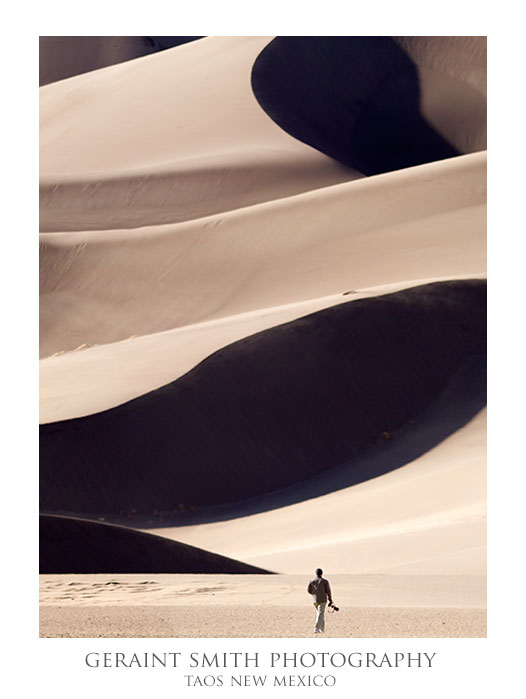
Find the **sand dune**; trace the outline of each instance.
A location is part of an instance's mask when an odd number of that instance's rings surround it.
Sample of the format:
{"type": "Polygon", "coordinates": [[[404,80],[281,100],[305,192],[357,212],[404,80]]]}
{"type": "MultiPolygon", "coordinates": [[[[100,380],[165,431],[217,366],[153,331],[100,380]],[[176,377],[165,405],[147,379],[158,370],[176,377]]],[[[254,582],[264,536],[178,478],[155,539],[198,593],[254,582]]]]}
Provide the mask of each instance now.
{"type": "MultiPolygon", "coordinates": [[[[224,521],[281,508],[328,494],[371,479],[377,479],[383,475],[415,461],[465,427],[472,428],[471,424],[486,408],[486,354],[472,356],[465,360],[439,393],[421,413],[401,429],[389,433],[389,439],[383,438],[353,459],[287,488],[240,502],[176,514],[159,512],[157,517],[148,519],[148,525],[160,526],[159,522],[171,520],[173,525],[200,524],[224,521]]],[[[484,447],[480,445],[480,464],[484,464],[484,447]]]]}
{"type": "Polygon", "coordinates": [[[158,226],[132,230],[65,233],[41,236],[41,356],[86,345],[103,344],[217,318],[339,293],[352,289],[415,279],[481,273],[485,268],[485,154],[475,154],[318,190],[290,198],[173,226],[158,226]]]}
{"type": "Polygon", "coordinates": [[[161,537],[127,528],[103,523],[58,516],[40,515],[40,560],[39,567],[40,573],[171,573],[216,573],[220,571],[231,574],[250,573],[267,573],[258,567],[251,566],[190,546],[161,537]]]}
{"type": "MultiPolygon", "coordinates": [[[[172,48],[136,38],[84,37],[68,70],[81,73],[61,81],[55,57],[76,43],[43,41],[42,80],[57,80],[40,88],[41,468],[40,490],[42,511],[89,518],[42,517],[42,570],[132,572],[137,562],[164,570],[226,571],[260,569],[309,575],[318,564],[333,575],[354,574],[342,583],[342,597],[355,612],[356,627],[337,617],[340,636],[485,635],[481,584],[485,571],[485,139],[485,37],[207,37],[172,48]],[[360,596],[355,583],[379,594],[360,596]],[[360,583],[355,574],[380,573],[360,583]]],[[[272,607],[286,585],[294,615],[302,608],[293,582],[278,575],[269,598],[255,577],[243,575],[250,591],[219,581],[201,595],[212,611],[201,615],[181,598],[171,601],[172,583],[186,584],[186,576],[161,581],[156,604],[128,577],[117,586],[106,576],[95,593],[78,578],[44,579],[42,635],[67,635],[284,635],[260,615],[253,601],[272,607]],[[223,602],[234,594],[242,595],[225,623],[223,602]],[[180,608],[166,617],[162,599],[180,608]],[[114,610],[105,590],[110,588],[121,609],[114,610]],[[76,605],[87,605],[87,616],[77,614],[76,605]]],[[[305,636],[303,625],[293,623],[288,633],[305,636]]]]}
{"type": "Polygon", "coordinates": [[[420,99],[420,110],[424,118],[450,143],[462,153],[477,151],[486,149],[486,99],[487,46],[486,37],[476,36],[436,36],[430,37],[412,36],[410,37],[393,37],[395,41],[408,55],[417,67],[419,77],[420,99]]]}
{"type": "MultiPolygon", "coordinates": [[[[78,351],[63,353],[40,361],[40,424],[93,414],[119,405],[173,381],[189,371],[212,353],[233,342],[258,332],[340,303],[346,299],[350,301],[379,295],[426,283],[445,280],[435,278],[350,290],[339,294],[286,305],[260,309],[150,335],[133,337],[125,341],[97,346],[84,346],[78,351]]],[[[473,278],[479,278],[481,274],[473,274],[473,278]]]]}
{"type": "Polygon", "coordinates": [[[344,303],[281,326],[255,334],[214,354],[176,382],[114,409],[83,418],[41,426],[41,506],[47,510],[115,513],[135,509],[143,513],[158,509],[172,510],[178,502],[188,506],[225,503],[278,489],[349,460],[381,438],[382,433],[400,428],[420,412],[467,357],[485,351],[485,282],[443,282],[373,298],[344,303]]]}
{"type": "Polygon", "coordinates": [[[105,36],[101,37],[85,36],[39,36],[40,65],[39,85],[44,85],[76,75],[126,61],[172,47],[202,37],[186,37],[136,36],[129,37],[117,36],[105,36]]]}
{"type": "Polygon", "coordinates": [[[402,467],[373,479],[290,505],[238,518],[231,512],[232,518],[187,526],[156,528],[155,532],[192,544],[197,542],[223,554],[283,573],[311,573],[313,560],[325,570],[343,573],[419,574],[484,575],[486,567],[485,472],[485,411],[434,448],[402,467]],[[243,538],[235,537],[235,531],[243,531],[243,538]],[[316,522],[316,532],[312,532],[311,522],[316,522]]]}
{"type": "MultiPolygon", "coordinates": [[[[259,54],[252,69],[252,85],[256,96],[265,111],[287,132],[363,174],[372,175],[455,156],[460,152],[432,127],[421,112],[421,94],[419,67],[392,37],[277,37],[259,54]]],[[[440,116],[434,119],[441,125],[465,100],[472,105],[473,119],[462,119],[464,131],[470,134],[485,115],[485,98],[462,81],[462,71],[457,63],[456,80],[452,78],[449,70],[442,78],[455,83],[455,89],[444,90],[437,110],[440,116]]],[[[440,54],[439,45],[435,43],[433,55],[440,54]]],[[[441,64],[442,69],[450,67],[449,62],[441,64]]],[[[432,101],[427,99],[428,111],[432,101]]],[[[462,122],[456,114],[456,123],[462,122]]]]}
{"type": "Polygon", "coordinates": [[[257,54],[272,37],[210,37],[172,49],[45,86],[40,91],[41,128],[40,133],[41,231],[57,231],[133,227],[192,219],[350,179],[358,176],[322,154],[287,135],[260,108],[250,87],[250,70],[257,54]]]}
{"type": "Polygon", "coordinates": [[[484,356],[465,363],[431,405],[406,429],[393,434],[391,441],[383,441],[350,462],[294,487],[244,503],[194,514],[186,518],[172,518],[172,527],[154,524],[156,533],[192,543],[196,541],[230,556],[247,557],[256,565],[273,565],[275,570],[289,573],[303,571],[308,574],[315,559],[327,570],[351,573],[373,572],[391,575],[410,574],[485,574],[485,403],[486,397],[484,356]],[[240,539],[232,535],[238,528],[247,534],[240,539]],[[315,537],[309,523],[318,521],[315,537]]]}

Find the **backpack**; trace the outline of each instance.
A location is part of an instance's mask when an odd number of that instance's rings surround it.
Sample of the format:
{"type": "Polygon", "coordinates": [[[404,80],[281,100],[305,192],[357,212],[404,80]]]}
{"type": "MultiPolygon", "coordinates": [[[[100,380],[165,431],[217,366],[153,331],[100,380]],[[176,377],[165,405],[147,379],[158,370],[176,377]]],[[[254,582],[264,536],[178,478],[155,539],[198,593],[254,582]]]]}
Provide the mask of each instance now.
{"type": "Polygon", "coordinates": [[[308,593],[309,594],[315,594],[320,584],[323,580],[322,578],[315,578],[317,579],[310,581],[307,589],[308,593]]]}

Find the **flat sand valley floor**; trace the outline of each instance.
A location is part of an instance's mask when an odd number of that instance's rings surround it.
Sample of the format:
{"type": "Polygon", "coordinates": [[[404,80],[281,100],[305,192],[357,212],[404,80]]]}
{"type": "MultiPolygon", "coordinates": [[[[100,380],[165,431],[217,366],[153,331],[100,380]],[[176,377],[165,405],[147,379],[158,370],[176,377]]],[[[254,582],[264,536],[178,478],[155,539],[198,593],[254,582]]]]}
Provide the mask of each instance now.
{"type": "MultiPolygon", "coordinates": [[[[40,637],[53,638],[124,638],[171,638],[175,637],[230,638],[308,637],[312,635],[315,612],[306,591],[308,576],[290,575],[223,575],[143,574],[117,575],[96,574],[92,575],[40,575],[40,637]]],[[[325,638],[423,638],[486,637],[486,589],[484,576],[372,575],[330,575],[334,599],[341,611],[327,614],[325,638]]]]}

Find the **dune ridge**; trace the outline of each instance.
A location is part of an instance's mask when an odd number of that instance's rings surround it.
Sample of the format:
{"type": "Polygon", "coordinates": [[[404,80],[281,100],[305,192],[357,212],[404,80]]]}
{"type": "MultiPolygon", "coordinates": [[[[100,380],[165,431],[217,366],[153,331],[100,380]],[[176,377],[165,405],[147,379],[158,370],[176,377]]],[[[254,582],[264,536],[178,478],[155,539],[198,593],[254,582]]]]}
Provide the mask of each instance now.
{"type": "Polygon", "coordinates": [[[39,36],[39,85],[41,86],[77,75],[133,59],[198,39],[203,37],[189,37],[133,36],[134,37],[112,36],[95,37],[91,36],[39,36]]]}
{"type": "Polygon", "coordinates": [[[254,57],[272,37],[208,37],[198,41],[48,85],[40,89],[40,124],[41,230],[73,230],[79,227],[104,228],[137,226],[174,220],[183,220],[214,213],[351,179],[358,175],[286,134],[262,111],[252,93],[249,76],[254,57]]]}
{"type": "Polygon", "coordinates": [[[352,289],[416,278],[471,274],[485,269],[485,153],[471,155],[325,188],[287,198],[185,223],[128,230],[41,234],[40,269],[41,356],[75,348],[82,344],[103,344],[217,318],[342,292],[352,289]]]}
{"type": "MultiPolygon", "coordinates": [[[[382,439],[350,461],[322,472],[318,475],[272,493],[221,506],[201,507],[198,511],[178,513],[174,516],[166,511],[147,521],[152,528],[173,526],[178,527],[222,522],[290,506],[344,489],[372,479],[376,479],[423,457],[433,449],[444,449],[444,442],[460,430],[473,431],[475,425],[481,425],[486,407],[487,391],[486,380],[487,358],[486,353],[468,357],[431,402],[414,420],[389,434],[390,439],[382,439]]],[[[147,520],[138,518],[137,526],[145,525],[147,520]]],[[[481,448],[481,465],[483,460],[481,448]]]]}
{"type": "Polygon", "coordinates": [[[44,510],[114,513],[124,510],[151,511],[155,508],[172,510],[177,502],[187,506],[215,504],[245,498],[285,486],[343,462],[381,438],[382,433],[402,426],[422,409],[467,356],[485,351],[485,282],[472,280],[463,282],[443,282],[336,306],[243,339],[217,352],[175,382],[121,406],[92,416],[41,426],[41,505],[44,510]],[[380,348],[390,346],[389,356],[380,348]]]}
{"type": "MultiPolygon", "coordinates": [[[[458,45],[466,48],[465,37],[449,37],[449,45],[434,40],[433,51],[426,50],[427,36],[405,41],[380,36],[310,37],[276,37],[262,49],[253,66],[251,80],[255,95],[264,110],[288,133],[363,174],[372,175],[434,161],[485,148],[485,144],[478,134],[485,123],[485,96],[474,87],[473,72],[463,61],[440,60],[440,55],[463,54],[458,45]],[[422,80],[420,63],[424,63],[426,72],[435,69],[432,80],[422,80]],[[441,85],[439,101],[429,88],[437,84],[441,85]],[[444,137],[444,133],[468,150],[460,150],[444,137]],[[426,99],[421,98],[424,82],[426,99]],[[465,72],[472,79],[466,83],[465,72]]],[[[480,54],[485,48],[485,39],[480,36],[474,46],[472,41],[469,49],[480,54]]]]}
{"type": "MultiPolygon", "coordinates": [[[[452,280],[456,277],[417,280],[363,289],[353,289],[339,294],[281,306],[260,309],[144,336],[132,337],[124,341],[97,346],[83,346],[77,351],[63,352],[40,361],[40,424],[89,415],[116,406],[160,387],[182,376],[215,351],[233,342],[265,329],[296,319],[302,316],[340,303],[387,293],[427,283],[452,280]]],[[[485,272],[462,276],[466,278],[484,279],[485,272]]]]}
{"type": "Polygon", "coordinates": [[[418,68],[420,91],[420,110],[426,120],[430,124],[462,153],[481,151],[487,149],[487,110],[486,106],[487,86],[487,38],[483,36],[412,36],[410,37],[392,37],[396,42],[410,57],[418,68]]]}
{"type": "MultiPolygon", "coordinates": [[[[398,454],[393,451],[393,461],[399,468],[377,470],[390,459],[390,447],[378,445],[346,465],[347,470],[360,476],[365,473],[373,477],[358,483],[358,478],[345,479],[338,471],[321,475],[297,493],[276,493],[255,506],[239,504],[205,516],[155,524],[155,533],[191,544],[199,542],[220,553],[287,574],[312,572],[312,560],[320,561],[325,570],[355,575],[367,573],[396,577],[403,575],[456,575],[460,585],[462,576],[486,574],[486,480],[485,449],[486,411],[483,407],[464,424],[437,443],[427,441],[426,449],[413,451],[411,441],[426,440],[434,416],[429,415],[430,424],[421,423],[416,429],[393,435],[393,448],[405,454],[405,460],[397,464],[398,454]],[[308,523],[318,521],[315,536],[308,523]],[[235,537],[235,531],[244,531],[244,537],[235,537]]],[[[457,406],[449,400],[445,407],[454,415],[457,406]]]]}
{"type": "Polygon", "coordinates": [[[214,573],[219,572],[233,574],[264,574],[270,571],[249,565],[162,537],[121,526],[68,517],[49,515],[40,515],[39,549],[39,571],[44,574],[75,573],[214,573]]]}

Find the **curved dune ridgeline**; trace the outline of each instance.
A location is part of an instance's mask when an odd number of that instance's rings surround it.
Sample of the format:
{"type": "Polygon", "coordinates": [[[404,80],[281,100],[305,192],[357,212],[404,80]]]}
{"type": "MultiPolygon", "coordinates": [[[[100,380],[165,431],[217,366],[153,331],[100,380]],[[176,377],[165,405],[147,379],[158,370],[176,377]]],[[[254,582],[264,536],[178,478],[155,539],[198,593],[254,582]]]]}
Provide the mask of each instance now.
{"type": "MultiPolygon", "coordinates": [[[[183,520],[179,513],[171,518],[171,524],[175,526],[174,539],[185,526],[189,531],[194,525],[221,523],[219,528],[228,520],[233,527],[236,519],[287,508],[287,516],[291,516],[294,507],[300,504],[307,508],[320,497],[331,494],[335,496],[345,490],[349,493],[353,487],[397,470],[443,448],[452,435],[468,431],[484,419],[487,401],[487,354],[470,356],[460,367],[427,407],[401,429],[391,432],[388,439],[383,438],[371,447],[349,461],[289,487],[271,493],[234,503],[185,513],[183,520]]],[[[161,528],[163,535],[166,530],[166,513],[160,513],[154,522],[155,528],[161,528]]],[[[341,516],[341,526],[349,526],[349,518],[341,516]]],[[[298,537],[304,537],[305,533],[298,529],[298,537]]],[[[450,474],[448,484],[452,483],[450,474]]]]}
{"type": "Polygon", "coordinates": [[[433,283],[382,296],[344,303],[245,338],[216,352],[178,380],[116,408],[89,416],[41,426],[41,505],[44,511],[114,513],[134,509],[141,513],[224,503],[278,490],[347,461],[413,419],[428,405],[467,357],[485,352],[486,320],[486,282],[479,280],[433,283]]]}
{"type": "Polygon", "coordinates": [[[42,357],[88,345],[100,345],[243,313],[342,293],[350,288],[359,289],[411,280],[422,283],[448,277],[485,276],[485,239],[486,153],[476,153],[320,189],[263,204],[184,223],[131,230],[110,230],[41,234],[40,265],[40,344],[42,357]]]}
{"type": "Polygon", "coordinates": [[[485,150],[487,146],[487,109],[486,105],[487,85],[487,40],[485,36],[411,36],[407,37],[392,37],[408,55],[418,68],[420,93],[420,110],[425,119],[449,142],[462,153],[466,153],[485,150]]]}
{"type": "Polygon", "coordinates": [[[268,571],[191,546],[150,534],[118,526],[60,516],[40,515],[40,564],[40,573],[229,573],[233,574],[254,573],[268,573],[268,571]]]}
{"type": "Polygon", "coordinates": [[[191,36],[168,37],[160,36],[39,36],[39,85],[41,86],[73,76],[123,62],[190,42],[203,37],[191,36]]]}
{"type": "Polygon", "coordinates": [[[269,118],[254,97],[250,83],[250,73],[256,57],[272,37],[209,37],[42,87],[40,93],[40,230],[49,232],[127,228],[184,221],[276,199],[356,178],[358,174],[291,137],[269,118]]]}
{"type": "Polygon", "coordinates": [[[293,37],[276,37],[258,56],[252,69],[252,86],[257,100],[272,119],[291,135],[363,174],[372,175],[443,159],[485,148],[485,96],[481,92],[480,66],[485,66],[485,37],[479,37],[365,37],[293,37]],[[462,57],[468,43],[468,56],[477,55],[471,62],[462,57]]]}

